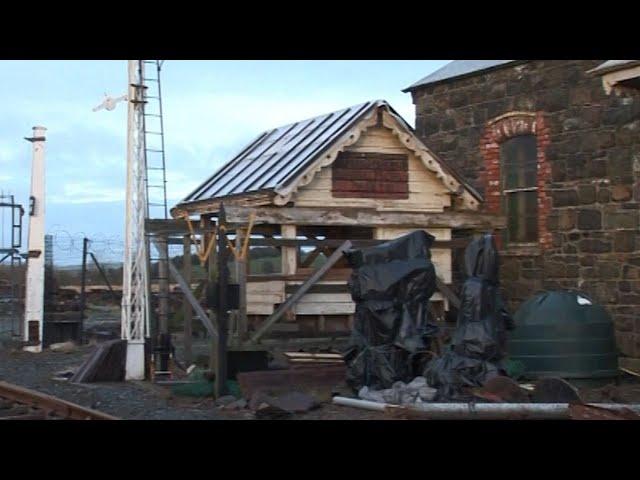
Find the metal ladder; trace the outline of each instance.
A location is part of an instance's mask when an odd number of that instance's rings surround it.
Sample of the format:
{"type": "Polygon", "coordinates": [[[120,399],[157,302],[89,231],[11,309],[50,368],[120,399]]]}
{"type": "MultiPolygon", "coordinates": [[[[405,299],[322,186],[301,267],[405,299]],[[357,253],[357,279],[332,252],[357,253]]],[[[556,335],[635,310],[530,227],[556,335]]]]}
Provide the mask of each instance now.
{"type": "Polygon", "coordinates": [[[164,135],[160,74],[163,61],[155,60],[143,60],[144,67],[144,77],[141,76],[143,85],[145,85],[144,94],[144,110],[145,162],[146,172],[145,181],[147,193],[147,218],[168,218],[166,179],[166,169],[164,135]]]}
{"type": "MultiPolygon", "coordinates": [[[[144,105],[143,124],[145,148],[146,219],[168,219],[166,167],[162,102],[160,73],[163,61],[157,60],[142,60],[144,69],[140,76],[143,85],[144,105]]],[[[148,234],[147,236],[149,284],[149,292],[150,306],[154,304],[152,290],[154,284],[159,285],[161,281],[168,281],[168,278],[162,278],[160,274],[159,262],[162,257],[162,253],[155,250],[148,234]],[[153,264],[158,272],[154,274],[153,264]]],[[[152,378],[166,378],[170,372],[158,370],[159,365],[154,363],[154,368],[152,372],[152,378]]],[[[159,330],[158,317],[150,323],[156,327],[156,332],[151,332],[155,345],[159,330]]],[[[160,294],[155,296],[157,302],[160,302],[160,294]]],[[[155,317],[154,308],[151,309],[151,316],[155,317]]]]}

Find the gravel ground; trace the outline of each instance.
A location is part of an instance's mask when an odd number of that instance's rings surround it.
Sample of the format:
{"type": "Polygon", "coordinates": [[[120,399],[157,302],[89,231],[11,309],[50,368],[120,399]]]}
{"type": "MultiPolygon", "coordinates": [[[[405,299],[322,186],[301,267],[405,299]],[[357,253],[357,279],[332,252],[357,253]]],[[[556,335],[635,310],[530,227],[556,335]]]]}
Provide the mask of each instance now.
{"type": "Polygon", "coordinates": [[[73,384],[52,379],[55,373],[64,370],[77,368],[95,347],[85,346],[71,353],[45,351],[39,354],[34,354],[20,351],[0,350],[0,380],[23,386],[125,419],[217,419],[224,418],[212,406],[211,401],[198,403],[187,400],[174,400],[167,390],[147,382],[73,384]]]}
{"type": "MultiPolygon", "coordinates": [[[[10,319],[0,313],[0,347],[0,380],[29,388],[125,419],[146,420],[246,420],[255,418],[250,410],[232,411],[218,409],[211,398],[193,398],[173,395],[168,387],[162,387],[146,381],[133,382],[73,384],[65,381],[52,380],[56,373],[66,370],[73,370],[80,366],[96,347],[91,345],[81,346],[71,353],[54,352],[46,350],[39,354],[24,352],[16,347],[10,331],[10,319]]],[[[293,420],[350,420],[383,419],[387,417],[379,413],[337,406],[324,402],[320,408],[304,414],[292,415],[293,420]]],[[[89,338],[93,332],[108,336],[117,336],[119,332],[119,308],[108,306],[98,306],[90,305],[85,329],[89,338]]],[[[207,340],[194,338],[193,345],[194,357],[208,358],[209,344],[207,340]]],[[[182,344],[177,334],[176,348],[178,357],[182,358],[182,344]]]]}
{"type": "MultiPolygon", "coordinates": [[[[78,368],[96,347],[90,345],[79,347],[71,353],[54,352],[47,350],[39,354],[28,353],[12,347],[10,331],[2,331],[0,335],[0,379],[45,393],[125,419],[148,420],[246,420],[255,418],[249,410],[231,411],[216,408],[211,398],[200,399],[174,396],[168,387],[161,387],[149,382],[133,382],[74,384],[53,379],[56,372],[78,368]]],[[[640,403],[640,382],[638,378],[623,376],[618,382],[595,388],[580,388],[581,397],[587,402],[620,403],[640,403]]],[[[292,415],[291,420],[381,420],[390,418],[383,413],[338,406],[325,402],[320,407],[307,413],[292,415]]],[[[111,311],[96,312],[90,323],[98,330],[117,330],[119,326],[111,311]]],[[[206,340],[194,340],[194,355],[206,356],[209,347],[206,340]]],[[[180,357],[180,341],[176,346],[180,357]]]]}
{"type": "MultiPolygon", "coordinates": [[[[227,411],[216,408],[211,398],[201,399],[174,396],[167,387],[161,387],[145,381],[109,383],[72,384],[65,381],[53,380],[56,372],[78,368],[91,353],[95,346],[83,346],[70,353],[54,352],[47,350],[39,354],[27,353],[5,345],[0,351],[0,380],[30,388],[48,394],[125,419],[142,420],[251,420],[255,417],[249,410],[235,411],[227,411]]],[[[325,403],[320,408],[304,414],[292,415],[292,420],[353,420],[382,419],[387,418],[379,413],[337,406],[325,403]]]]}

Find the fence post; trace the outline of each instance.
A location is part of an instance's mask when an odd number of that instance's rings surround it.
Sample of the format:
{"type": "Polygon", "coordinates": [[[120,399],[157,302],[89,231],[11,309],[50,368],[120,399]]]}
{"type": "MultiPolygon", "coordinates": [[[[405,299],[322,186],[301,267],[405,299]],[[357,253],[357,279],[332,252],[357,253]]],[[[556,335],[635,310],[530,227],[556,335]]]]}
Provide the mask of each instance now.
{"type": "Polygon", "coordinates": [[[86,262],[88,247],[89,239],[84,236],[83,241],[82,267],[81,278],[81,283],[80,306],[80,318],[79,339],[79,343],[82,344],[84,343],[84,317],[86,305],[86,273],[87,267],[86,262]]]}

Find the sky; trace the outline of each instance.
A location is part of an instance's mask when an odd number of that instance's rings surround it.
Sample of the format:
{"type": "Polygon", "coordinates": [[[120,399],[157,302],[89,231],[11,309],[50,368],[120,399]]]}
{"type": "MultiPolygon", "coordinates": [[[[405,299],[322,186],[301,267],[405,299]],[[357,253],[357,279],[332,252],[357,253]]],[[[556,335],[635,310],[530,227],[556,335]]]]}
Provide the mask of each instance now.
{"type": "MultiPolygon", "coordinates": [[[[169,206],[173,206],[264,130],[375,99],[386,99],[412,126],[415,121],[411,95],[400,90],[446,64],[448,60],[406,61],[188,61],[169,60],[162,67],[162,89],[169,206]]],[[[127,87],[127,65],[124,61],[0,61],[0,191],[14,194],[18,202],[28,205],[32,145],[23,139],[30,136],[34,125],[46,126],[46,231],[58,238],[65,236],[74,239],[84,236],[106,243],[120,243],[123,237],[126,160],[126,103],[120,103],[115,110],[95,112],[91,109],[101,103],[105,93],[114,96],[125,94],[127,87]]],[[[4,244],[8,241],[5,218],[4,244]]],[[[22,242],[26,251],[26,232],[22,242]]]]}

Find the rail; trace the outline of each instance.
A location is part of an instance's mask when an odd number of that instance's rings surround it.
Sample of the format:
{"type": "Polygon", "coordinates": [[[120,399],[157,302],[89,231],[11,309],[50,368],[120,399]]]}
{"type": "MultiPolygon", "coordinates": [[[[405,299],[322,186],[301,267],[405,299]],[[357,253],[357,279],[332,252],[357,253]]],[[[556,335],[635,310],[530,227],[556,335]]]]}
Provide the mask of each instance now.
{"type": "Polygon", "coordinates": [[[53,419],[76,420],[118,420],[118,418],[110,415],[69,402],[56,397],[5,382],[0,381],[0,420],[48,420],[53,419]]]}

